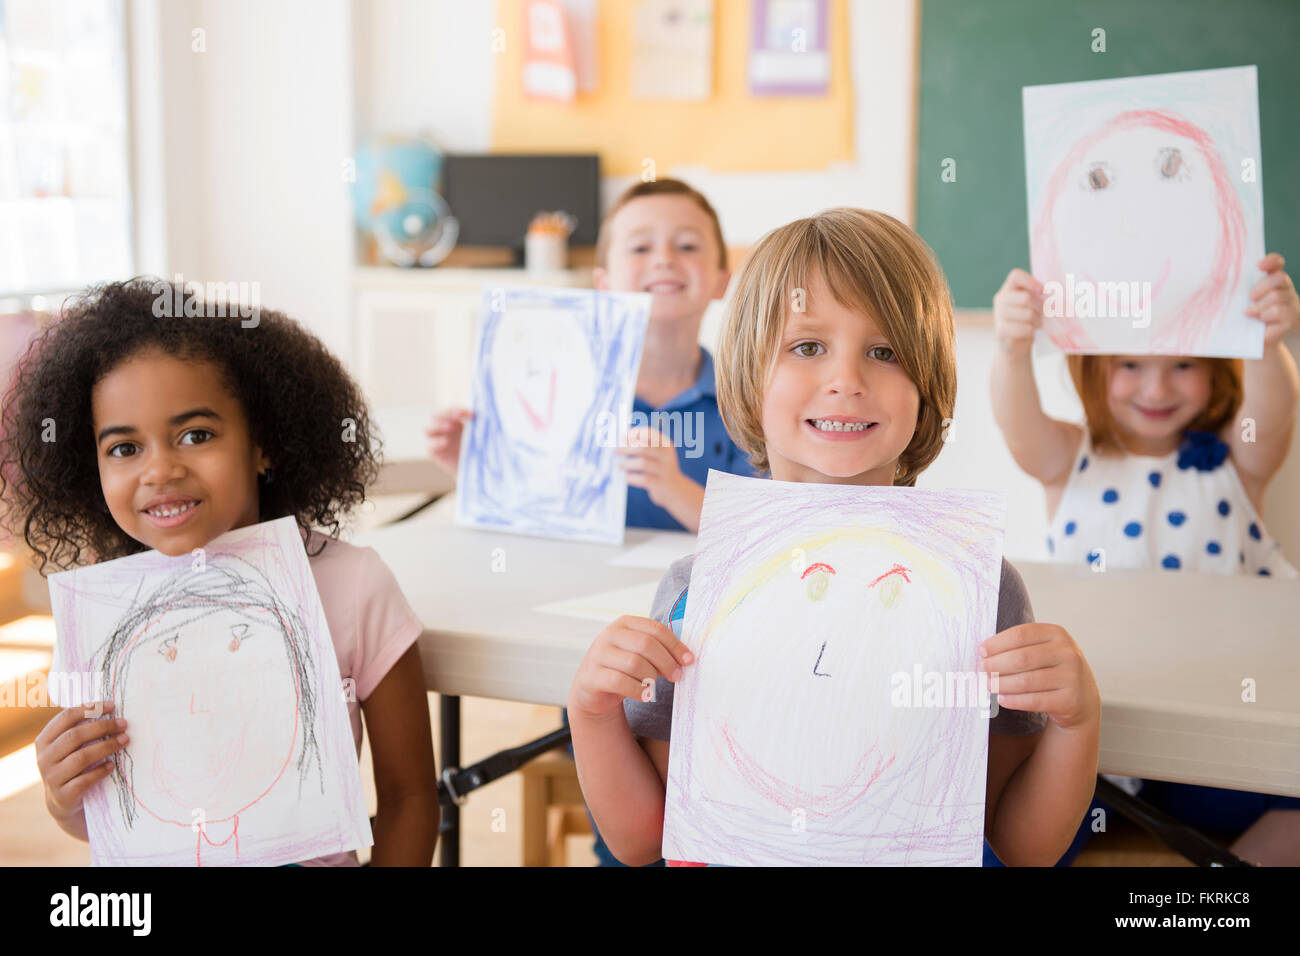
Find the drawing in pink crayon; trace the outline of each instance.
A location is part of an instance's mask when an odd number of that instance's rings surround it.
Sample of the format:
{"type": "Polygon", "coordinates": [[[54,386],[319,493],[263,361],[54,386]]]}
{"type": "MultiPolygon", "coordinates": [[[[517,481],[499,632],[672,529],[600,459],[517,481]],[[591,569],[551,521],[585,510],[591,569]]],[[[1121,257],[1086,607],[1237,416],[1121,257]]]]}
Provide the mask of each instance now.
{"type": "Polygon", "coordinates": [[[864,531],[825,543],[798,541],[789,551],[804,551],[812,563],[798,576],[780,565],[752,586],[746,579],[722,604],[735,607],[702,641],[697,692],[709,699],[710,734],[723,758],[710,784],[723,794],[739,782],[753,795],[787,812],[800,808],[813,818],[839,815],[866,792],[895,761],[899,748],[910,749],[908,716],[891,713],[888,677],[922,659],[934,670],[946,656],[932,643],[943,638],[942,614],[930,590],[896,560],[898,542],[864,531]],[[770,744],[775,723],[797,713],[807,737],[797,746],[770,744]],[[857,722],[848,725],[843,718],[858,706],[857,722]]]}
{"type": "MultiPolygon", "coordinates": [[[[550,426],[554,419],[556,400],[556,392],[558,371],[552,366],[549,377],[549,388],[545,393],[545,413],[540,413],[536,410],[523,389],[517,389],[518,398],[526,414],[533,425],[538,431],[546,431],[550,426]]],[[[542,375],[529,368],[529,375],[530,384],[542,375]]]]}
{"type": "Polygon", "coordinates": [[[981,853],[988,703],[975,667],[975,642],[993,633],[1001,536],[998,497],[987,493],[811,486],[728,476],[710,473],[698,552],[692,569],[682,638],[697,658],[675,686],[663,852],[668,859],[741,865],[975,863],[981,853]],[[898,697],[900,675],[910,683],[914,673],[961,681],[954,694],[932,706],[898,697]]]}
{"type": "Polygon", "coordinates": [[[92,865],[271,865],[306,862],[370,845],[371,838],[349,710],[342,693],[339,662],[298,524],[291,516],[231,531],[206,545],[198,559],[149,551],[51,575],[50,596],[58,633],[52,672],[77,678],[73,684],[51,685],[51,693],[63,707],[103,698],[115,702],[114,714],[127,720],[130,739],[105,780],[87,792],[84,803],[92,865]]]}
{"type": "Polygon", "coordinates": [[[200,571],[180,570],[148,594],[139,595],[114,629],[106,646],[100,673],[103,696],[116,702],[118,711],[154,731],[151,746],[129,747],[119,756],[115,771],[122,821],[130,829],[140,813],[194,833],[194,865],[201,865],[210,848],[224,848],[223,861],[239,862],[240,817],[288,778],[298,787],[313,785],[323,790],[319,749],[314,733],[316,707],[310,646],[302,617],[277,597],[259,570],[236,558],[221,556],[200,571]]]}
{"type": "Polygon", "coordinates": [[[1263,254],[1262,191],[1259,180],[1258,102],[1254,67],[1034,86],[1024,89],[1024,126],[1031,262],[1034,275],[1044,284],[1044,332],[1063,350],[1076,353],[1259,356],[1263,326],[1246,317],[1251,268],[1263,254]]]}
{"type": "MultiPolygon", "coordinates": [[[[1085,282],[1105,293],[1102,283],[1146,281],[1150,285],[1151,352],[1189,355],[1203,344],[1239,281],[1246,226],[1241,205],[1220,152],[1206,130],[1168,110],[1132,110],[1123,112],[1081,137],[1053,172],[1033,234],[1035,272],[1040,279],[1082,289],[1085,282]]],[[[1072,304],[1048,326],[1053,339],[1069,350],[1095,351],[1099,343],[1086,318],[1106,323],[1141,316],[1079,316],[1072,304]]]]}

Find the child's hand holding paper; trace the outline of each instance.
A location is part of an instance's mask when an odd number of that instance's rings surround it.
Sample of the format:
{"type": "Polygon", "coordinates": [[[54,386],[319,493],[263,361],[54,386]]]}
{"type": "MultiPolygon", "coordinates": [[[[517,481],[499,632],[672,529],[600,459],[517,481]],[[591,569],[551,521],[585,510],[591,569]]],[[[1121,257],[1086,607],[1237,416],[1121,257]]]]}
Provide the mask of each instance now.
{"type": "Polygon", "coordinates": [[[60,824],[82,818],[73,828],[84,832],[83,800],[87,792],[114,770],[113,756],[129,742],[125,720],[105,717],[114,707],[112,700],[67,707],[50,721],[35,739],[37,765],[44,785],[47,808],[60,824]]]}
{"type": "Polygon", "coordinates": [[[1013,709],[1044,712],[1052,722],[1066,730],[1096,724],[1100,717],[1100,697],[1094,678],[1082,652],[1066,630],[1054,624],[1033,622],[1010,627],[979,644],[980,669],[996,676],[996,684],[990,689],[997,693],[999,704],[1013,709]]]}
{"type": "Polygon", "coordinates": [[[571,691],[568,709],[593,718],[603,717],[615,711],[622,713],[622,700],[627,697],[642,699],[643,689],[651,687],[657,675],[672,681],[680,679],[683,666],[693,663],[693,655],[668,627],[648,618],[625,615],[603,629],[591,645],[578,670],[571,691]]]}
{"type": "Polygon", "coordinates": [[[658,430],[648,427],[630,428],[627,437],[628,446],[617,450],[629,486],[639,487],[646,490],[652,502],[668,511],[688,530],[694,532],[698,530],[700,513],[703,504],[704,488],[682,473],[675,448],[670,438],[658,430]]]}
{"type": "Polygon", "coordinates": [[[1246,315],[1258,318],[1265,323],[1265,349],[1270,348],[1300,324],[1300,300],[1291,278],[1284,269],[1285,261],[1281,254],[1271,253],[1258,263],[1258,267],[1267,274],[1253,286],[1251,293],[1252,305],[1244,311],[1246,315]]]}

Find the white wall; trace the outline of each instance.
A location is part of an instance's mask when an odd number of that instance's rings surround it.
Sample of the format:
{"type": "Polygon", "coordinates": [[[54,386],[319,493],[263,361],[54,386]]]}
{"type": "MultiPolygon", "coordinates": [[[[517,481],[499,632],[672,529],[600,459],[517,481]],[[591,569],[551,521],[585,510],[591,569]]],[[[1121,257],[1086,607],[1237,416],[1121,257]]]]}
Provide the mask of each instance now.
{"type": "Polygon", "coordinates": [[[348,185],[343,178],[343,161],[353,154],[351,9],[347,0],[167,0],[159,5],[157,48],[140,55],[156,57],[162,80],[162,143],[153,145],[163,153],[166,269],[183,273],[187,280],[259,283],[261,304],[301,319],[341,356],[348,350],[350,273],[353,257],[348,185]],[[194,49],[199,29],[203,50],[194,49]]]}
{"type": "Polygon", "coordinates": [[[358,139],[377,134],[409,135],[426,130],[443,149],[454,152],[484,152],[490,150],[495,82],[495,55],[491,51],[491,32],[496,25],[496,0],[358,0],[354,3],[355,121],[358,139]]]}

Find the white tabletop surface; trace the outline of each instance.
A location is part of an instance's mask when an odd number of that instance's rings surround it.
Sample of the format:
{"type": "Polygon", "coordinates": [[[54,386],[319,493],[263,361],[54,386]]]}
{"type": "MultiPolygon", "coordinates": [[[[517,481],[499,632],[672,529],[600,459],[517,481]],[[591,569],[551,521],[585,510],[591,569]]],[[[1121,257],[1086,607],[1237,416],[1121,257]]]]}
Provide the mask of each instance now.
{"type": "MultiPolygon", "coordinates": [[[[1289,581],[1164,571],[1109,571],[1100,573],[1053,564],[1015,561],[1027,585],[1037,620],[1063,624],[1083,649],[1104,699],[1100,770],[1105,772],[1300,796],[1300,586],[1289,581]],[[1255,702],[1242,701],[1245,680],[1253,680],[1255,702]]],[[[623,548],[479,531],[453,526],[451,496],[408,521],[359,536],[354,543],[375,548],[392,570],[426,628],[420,644],[428,689],[441,693],[563,705],[581,656],[604,625],[597,617],[625,602],[627,613],[646,614],[661,569],[610,564],[623,553],[652,539],[673,544],[663,533],[628,528],[623,548]],[[592,597],[585,617],[539,612],[539,606],[592,597]]],[[[679,532],[681,554],[693,551],[694,537],[679,532]]]]}

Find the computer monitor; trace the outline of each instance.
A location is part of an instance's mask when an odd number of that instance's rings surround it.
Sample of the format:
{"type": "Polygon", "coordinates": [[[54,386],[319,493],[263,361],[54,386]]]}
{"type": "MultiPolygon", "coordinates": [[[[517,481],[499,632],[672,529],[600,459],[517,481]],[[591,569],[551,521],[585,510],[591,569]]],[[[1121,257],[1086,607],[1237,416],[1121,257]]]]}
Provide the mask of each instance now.
{"type": "Polygon", "coordinates": [[[565,211],[577,221],[569,242],[573,245],[595,245],[600,217],[600,184],[599,157],[594,154],[447,154],[443,163],[442,194],[459,224],[459,246],[502,246],[514,249],[521,260],[525,233],[533,217],[541,211],[565,211]]]}

